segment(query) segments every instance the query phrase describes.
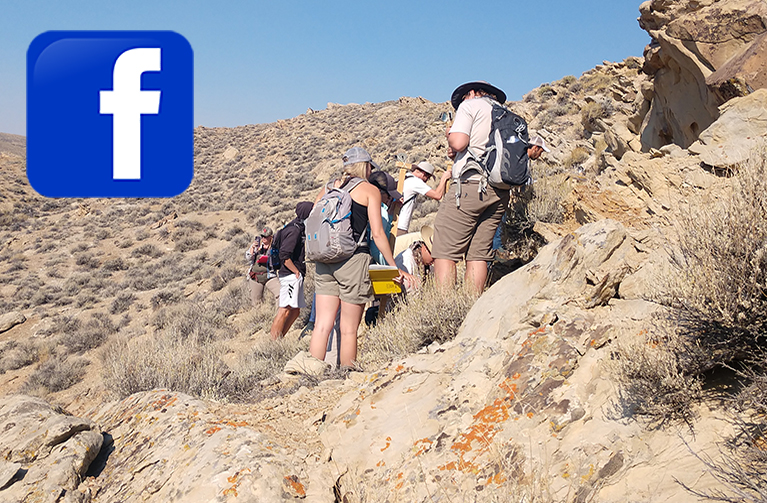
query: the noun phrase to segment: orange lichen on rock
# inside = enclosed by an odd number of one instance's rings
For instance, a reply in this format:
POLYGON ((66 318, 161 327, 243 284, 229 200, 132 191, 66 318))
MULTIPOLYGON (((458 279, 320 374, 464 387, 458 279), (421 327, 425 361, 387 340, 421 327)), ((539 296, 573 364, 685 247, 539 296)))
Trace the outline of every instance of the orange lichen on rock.
POLYGON ((500 485, 504 483, 508 480, 505 475, 501 472, 499 472, 494 475, 489 477, 485 483, 486 486, 491 484, 493 483, 497 485, 500 485))
POLYGON ((284 479, 288 487, 293 491, 295 495, 301 498, 306 497, 306 491, 303 485, 299 480, 297 476, 293 475, 285 476, 284 479))
POLYGON ((501 430, 496 426, 510 419, 509 406, 516 396, 516 385, 507 378, 499 384, 500 388, 506 392, 506 396, 495 399, 493 403, 483 408, 473 416, 474 421, 466 432, 461 434, 451 446, 451 450, 457 454, 459 458, 458 462, 451 462, 439 466, 439 470, 458 470, 465 473, 479 473, 483 464, 475 464, 474 461, 480 456, 488 451, 496 434, 501 430), (471 459, 467 458, 470 453, 474 453, 471 459))
POLYGON ((415 456, 419 456, 424 453, 430 449, 433 443, 430 439, 426 438, 418 440, 414 443, 415 456))
POLYGON ((249 474, 252 472, 249 468, 245 468, 245 469, 237 471, 233 476, 227 477, 227 481, 233 485, 223 491, 223 496, 232 496, 237 497, 238 495, 237 489, 242 482, 242 475, 249 474))
POLYGON ((221 428, 217 426, 214 426, 205 431, 206 434, 211 435, 221 430, 221 428))
POLYGON ((151 403, 150 406, 156 410, 160 410, 167 407, 173 405, 177 401, 177 397, 172 395, 167 394, 162 396, 157 400, 151 403))
POLYGON ((382 452, 389 448, 391 444, 391 437, 387 437, 386 440, 386 445, 382 448, 379 450, 382 452))

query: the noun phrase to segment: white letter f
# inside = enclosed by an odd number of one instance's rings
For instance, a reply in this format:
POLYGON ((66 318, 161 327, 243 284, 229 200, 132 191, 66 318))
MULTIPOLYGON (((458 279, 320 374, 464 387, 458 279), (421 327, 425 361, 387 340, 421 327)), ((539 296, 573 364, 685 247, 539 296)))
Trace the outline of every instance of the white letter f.
POLYGON ((100 90, 100 114, 113 114, 113 179, 127 179, 136 180, 141 178, 141 114, 159 114, 160 91, 141 91, 141 75, 144 71, 161 71, 161 48, 135 48, 123 52, 116 61, 113 71, 113 90, 100 90))

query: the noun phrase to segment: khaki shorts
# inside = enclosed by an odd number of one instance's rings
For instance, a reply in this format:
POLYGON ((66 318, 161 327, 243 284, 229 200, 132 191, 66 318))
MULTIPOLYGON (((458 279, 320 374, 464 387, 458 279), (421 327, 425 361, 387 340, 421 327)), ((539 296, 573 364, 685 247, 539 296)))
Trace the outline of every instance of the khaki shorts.
POLYGON ((453 183, 448 192, 440 204, 434 226, 434 238, 432 256, 437 259, 447 259, 458 262, 464 258, 468 261, 492 261, 492 241, 509 201, 509 190, 496 189, 488 185, 485 193, 478 192, 480 181, 462 181, 461 188, 460 208, 456 207, 455 189, 457 184, 453 183))
POLYGON ((373 291, 368 269, 372 257, 365 253, 359 253, 342 262, 333 264, 316 263, 315 286, 315 294, 320 295, 327 295, 339 297, 341 301, 353 304, 364 304, 373 300, 373 291))

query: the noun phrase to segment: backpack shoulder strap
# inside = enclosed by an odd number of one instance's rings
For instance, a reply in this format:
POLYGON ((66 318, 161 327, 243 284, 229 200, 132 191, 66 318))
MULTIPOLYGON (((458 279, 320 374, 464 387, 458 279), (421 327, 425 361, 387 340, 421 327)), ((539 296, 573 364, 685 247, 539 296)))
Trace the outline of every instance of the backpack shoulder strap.
POLYGON ((360 184, 365 181, 364 179, 357 177, 353 177, 341 188, 347 192, 350 192, 360 184))

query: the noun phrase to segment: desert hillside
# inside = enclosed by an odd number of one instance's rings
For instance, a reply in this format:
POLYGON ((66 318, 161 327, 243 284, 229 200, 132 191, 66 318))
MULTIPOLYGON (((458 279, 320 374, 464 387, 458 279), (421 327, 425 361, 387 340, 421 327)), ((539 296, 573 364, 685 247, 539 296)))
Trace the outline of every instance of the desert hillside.
MULTIPOLYGON (((411 96, 385 103, 333 104, 278 123, 194 129, 195 177, 188 191, 172 199, 47 199, 36 194, 26 181, 24 137, 0 134, 0 500, 61 502, 166 501, 553 501, 767 501, 765 441, 767 400, 764 347, 767 221, 767 83, 764 72, 767 8, 765 2, 744 0, 650 0, 639 6, 639 24, 653 38, 642 57, 604 63, 582 74, 544 83, 509 105, 553 148, 533 165, 535 194, 526 211, 504 224, 503 245, 493 264, 493 284, 478 298, 460 288, 446 293, 428 285, 374 327, 360 327, 360 372, 331 371, 320 379, 283 374, 284 363, 309 342, 299 337, 307 312, 284 339, 273 343, 267 336, 275 308, 269 301, 254 309, 248 299, 244 253, 260 226, 278 227, 291 219, 297 201, 312 200, 320 186, 340 171, 343 151, 363 145, 385 170, 395 173, 397 159, 447 166, 445 132, 452 107, 411 96)), ((433 222, 437 203, 420 204, 411 227, 433 222)))

